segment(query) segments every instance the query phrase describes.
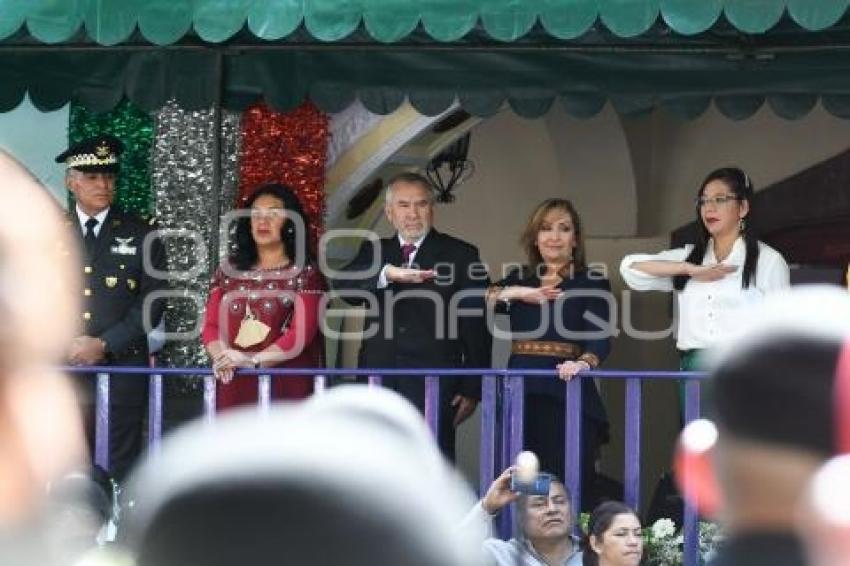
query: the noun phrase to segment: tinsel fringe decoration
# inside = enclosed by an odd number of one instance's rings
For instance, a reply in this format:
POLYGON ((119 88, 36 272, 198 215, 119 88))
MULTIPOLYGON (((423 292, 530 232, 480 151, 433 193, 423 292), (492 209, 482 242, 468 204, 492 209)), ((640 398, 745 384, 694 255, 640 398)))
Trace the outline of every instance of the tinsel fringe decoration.
MULTIPOLYGON (((173 295, 166 310, 166 329, 170 336, 183 332, 194 337, 168 340, 160 355, 162 365, 173 367, 203 367, 210 364, 197 333, 203 316, 211 274, 218 263, 218 233, 221 216, 233 206, 238 184, 238 165, 241 131, 239 113, 215 110, 185 111, 172 101, 156 113, 156 135, 151 157, 153 186, 156 197, 156 211, 160 228, 168 230, 171 235, 165 240, 170 272, 184 274, 182 278, 171 277, 170 288, 173 295)), ((198 380, 180 380, 192 388, 198 387, 198 380)))

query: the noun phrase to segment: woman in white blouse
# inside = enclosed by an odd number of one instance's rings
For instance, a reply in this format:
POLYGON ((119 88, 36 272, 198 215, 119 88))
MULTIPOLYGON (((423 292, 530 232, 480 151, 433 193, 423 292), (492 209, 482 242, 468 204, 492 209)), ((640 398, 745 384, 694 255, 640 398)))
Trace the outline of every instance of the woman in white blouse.
POLYGON ((790 286, 789 269, 783 257, 774 249, 758 240, 752 229, 754 189, 748 176, 739 168, 729 167, 712 171, 703 182, 697 196, 698 237, 696 243, 654 254, 631 254, 622 259, 621 273, 627 285, 635 291, 677 291, 679 317, 676 346, 680 352, 683 370, 698 369, 698 355, 700 351, 716 344, 719 339, 739 326, 745 316, 743 306, 760 300, 765 294, 790 286))

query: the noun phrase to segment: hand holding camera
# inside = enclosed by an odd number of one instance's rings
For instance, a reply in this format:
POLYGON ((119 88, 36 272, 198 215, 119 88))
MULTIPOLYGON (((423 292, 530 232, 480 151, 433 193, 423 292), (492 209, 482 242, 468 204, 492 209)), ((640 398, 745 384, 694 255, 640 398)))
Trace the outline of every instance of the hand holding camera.
POLYGON ((505 506, 517 499, 522 495, 539 495, 548 496, 551 480, 551 475, 539 472, 539 463, 535 454, 531 452, 523 452, 518 455, 515 465, 508 468, 493 482, 482 500, 481 505, 487 513, 494 515, 505 506))
POLYGON ((551 482, 551 475, 544 473, 540 473, 539 466, 539 460, 533 452, 525 451, 518 454, 511 483, 511 490, 524 495, 535 495, 548 496, 551 482))

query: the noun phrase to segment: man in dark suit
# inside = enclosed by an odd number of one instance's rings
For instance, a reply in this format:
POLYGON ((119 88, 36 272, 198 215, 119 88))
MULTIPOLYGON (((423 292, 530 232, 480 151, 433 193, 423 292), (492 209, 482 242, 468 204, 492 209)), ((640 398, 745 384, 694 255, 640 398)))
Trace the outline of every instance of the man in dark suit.
MULTIPOLYGON (((146 322, 155 327, 162 315, 162 300, 145 304, 146 296, 164 285, 164 280, 154 277, 150 268, 165 270, 164 250, 160 238, 154 238, 148 247, 145 241, 155 229, 152 223, 112 207, 120 155, 123 149, 122 142, 113 136, 103 135, 87 139, 60 154, 55 160, 66 165, 66 186, 75 197, 76 205, 69 213, 69 220, 81 239, 84 306, 82 316, 83 333, 74 340, 68 354, 68 362, 79 365, 107 365, 148 366, 148 354, 146 322), (150 250, 146 263, 145 250, 150 250)), ((142 424, 147 400, 147 380, 142 375, 119 375, 110 380, 109 469, 115 478, 123 478, 141 451, 142 424)), ((82 389, 82 401, 88 421, 93 420, 94 376, 86 375, 78 379, 82 389)), ((92 427, 90 423, 88 432, 91 444, 92 427)))
MULTIPOLYGON (((356 303, 359 296, 344 291, 367 292, 371 295, 365 319, 364 334, 358 361, 360 368, 474 368, 489 367, 491 341, 484 322, 483 293, 489 282, 486 269, 481 262, 477 248, 456 238, 439 232, 432 227, 434 195, 428 180, 415 173, 402 173, 391 180, 387 187, 385 210, 387 218, 398 232, 392 237, 364 243, 353 261, 343 269, 344 275, 335 279, 334 286, 347 301, 356 303), (474 309, 480 309, 480 316, 469 314, 474 309)), ((439 445, 446 456, 453 459, 456 427, 473 413, 480 396, 480 379, 464 378, 441 378, 439 445)), ((422 410, 424 406, 424 381, 417 377, 386 377, 383 384, 402 394, 422 410)))

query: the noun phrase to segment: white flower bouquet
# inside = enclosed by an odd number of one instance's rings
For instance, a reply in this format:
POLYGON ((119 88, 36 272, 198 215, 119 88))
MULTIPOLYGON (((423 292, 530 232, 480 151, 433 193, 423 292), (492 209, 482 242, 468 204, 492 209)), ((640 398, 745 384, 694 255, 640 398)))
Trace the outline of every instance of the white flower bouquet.
MULTIPOLYGON (((681 531, 672 520, 665 518, 657 520, 652 526, 644 531, 646 564, 650 566, 683 566, 683 559, 684 537, 681 531)), ((699 522, 699 545, 700 563, 705 564, 713 555, 722 538, 719 526, 710 522, 699 522)))

